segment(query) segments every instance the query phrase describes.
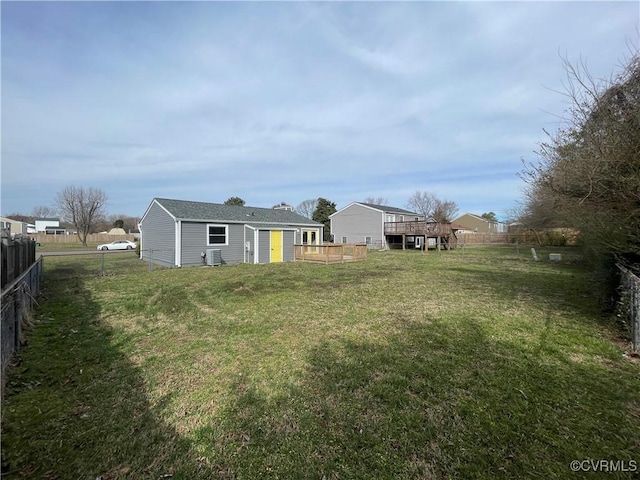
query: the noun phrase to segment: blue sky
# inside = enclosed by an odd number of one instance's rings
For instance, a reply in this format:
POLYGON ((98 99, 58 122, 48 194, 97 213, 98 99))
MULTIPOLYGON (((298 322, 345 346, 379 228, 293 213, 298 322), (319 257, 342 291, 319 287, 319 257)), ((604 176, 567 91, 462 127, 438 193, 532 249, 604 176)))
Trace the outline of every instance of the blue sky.
POLYGON ((390 205, 404 207, 414 191, 428 191, 458 204, 461 214, 494 211, 502 218, 522 196, 521 159, 534 160, 538 143, 545 140, 543 129, 555 131, 568 104, 560 92, 566 82, 561 56, 577 63, 582 57, 594 77, 607 77, 619 70, 631 43, 638 44, 640 2, 387 2, 375 3, 249 2, 1 2, 2 213, 30 213, 35 206, 52 204, 57 192, 68 185, 102 188, 109 196, 108 213, 141 216, 154 196, 221 203, 236 195, 252 206, 268 207, 283 201, 295 206, 306 199, 324 197, 341 206, 370 197, 385 197, 390 205))

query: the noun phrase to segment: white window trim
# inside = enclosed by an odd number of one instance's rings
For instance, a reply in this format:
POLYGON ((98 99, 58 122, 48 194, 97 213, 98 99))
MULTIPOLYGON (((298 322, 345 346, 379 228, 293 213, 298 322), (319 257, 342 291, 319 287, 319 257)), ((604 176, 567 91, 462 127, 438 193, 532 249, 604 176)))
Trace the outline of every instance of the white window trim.
POLYGON ((227 224, 207 224, 206 227, 206 245, 212 247, 228 246, 229 242, 229 225, 227 224), (225 243, 212 243, 214 244, 209 243, 209 228, 211 227, 224 227, 225 229, 225 243))

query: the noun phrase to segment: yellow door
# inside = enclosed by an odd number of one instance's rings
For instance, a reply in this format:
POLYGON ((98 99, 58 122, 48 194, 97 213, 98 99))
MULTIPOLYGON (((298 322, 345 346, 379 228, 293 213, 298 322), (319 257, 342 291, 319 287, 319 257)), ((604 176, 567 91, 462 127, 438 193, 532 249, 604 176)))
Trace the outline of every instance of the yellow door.
POLYGON ((283 231, 271 231, 271 263, 283 262, 283 231))

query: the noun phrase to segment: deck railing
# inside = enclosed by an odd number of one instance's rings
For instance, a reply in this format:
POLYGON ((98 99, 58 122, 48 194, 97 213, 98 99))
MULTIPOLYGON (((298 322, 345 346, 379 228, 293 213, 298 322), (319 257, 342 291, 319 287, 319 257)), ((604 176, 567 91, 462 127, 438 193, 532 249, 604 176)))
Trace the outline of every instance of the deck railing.
POLYGON ((300 245, 302 244, 294 245, 295 261, 301 261, 323 263, 327 264, 332 263, 341 263, 365 260, 367 256, 368 249, 366 244, 346 244, 328 243, 330 244, 314 245, 308 244, 300 245))
POLYGON ((409 222, 385 222, 384 227, 384 231, 385 235, 424 235, 436 237, 437 236, 447 236, 452 232, 450 224, 419 221, 413 221, 409 222))

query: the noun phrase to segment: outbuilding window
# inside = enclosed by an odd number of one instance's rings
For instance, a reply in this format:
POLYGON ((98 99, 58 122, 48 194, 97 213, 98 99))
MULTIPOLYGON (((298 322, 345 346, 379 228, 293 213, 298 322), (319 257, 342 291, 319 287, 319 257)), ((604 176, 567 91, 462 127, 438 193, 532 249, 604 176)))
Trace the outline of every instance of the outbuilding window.
POLYGON ((228 244, 228 225, 220 225, 208 224, 207 227, 207 245, 215 245, 219 246, 228 244))

